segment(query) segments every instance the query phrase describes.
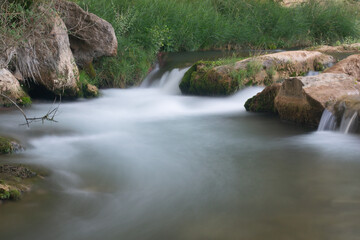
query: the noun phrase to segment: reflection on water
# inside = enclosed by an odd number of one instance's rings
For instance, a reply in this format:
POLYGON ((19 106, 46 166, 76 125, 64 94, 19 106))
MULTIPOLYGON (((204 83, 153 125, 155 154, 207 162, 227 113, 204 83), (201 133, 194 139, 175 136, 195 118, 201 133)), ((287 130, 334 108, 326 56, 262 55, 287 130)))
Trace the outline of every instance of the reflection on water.
MULTIPOLYGON (((357 239, 360 234, 360 138, 356 135, 346 135, 330 132, 310 132, 295 126, 282 123, 276 118, 270 116, 247 113, 243 107, 245 100, 258 92, 262 88, 249 88, 229 98, 204 98, 170 95, 160 89, 105 90, 99 99, 62 104, 57 124, 32 125, 30 129, 18 126, 22 121, 20 114, 11 111, 0 115, 0 134, 7 134, 21 139, 27 146, 27 151, 17 155, 2 157, 5 161, 11 161, 41 164, 51 169, 52 175, 32 194, 27 194, 21 202, 0 205, 0 239, 142 239, 187 239, 191 240, 228 239, 272 239, 276 240, 301 239, 357 239)), ((26 111, 31 115, 42 115, 51 105, 38 103, 26 111)))

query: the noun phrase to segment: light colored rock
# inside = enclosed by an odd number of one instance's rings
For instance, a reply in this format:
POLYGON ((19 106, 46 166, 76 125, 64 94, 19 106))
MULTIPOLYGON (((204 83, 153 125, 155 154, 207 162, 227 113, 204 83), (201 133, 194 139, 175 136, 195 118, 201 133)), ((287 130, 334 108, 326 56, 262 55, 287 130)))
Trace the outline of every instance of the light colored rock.
POLYGON ((37 39, 35 43, 32 51, 29 51, 30 48, 22 48, 17 50, 17 58, 22 60, 18 62, 18 67, 24 78, 29 78, 34 79, 37 84, 41 84, 50 91, 56 94, 73 97, 77 96, 79 90, 77 86, 77 82, 79 78, 79 72, 72 53, 70 47, 69 39, 67 33, 67 29, 64 23, 58 15, 55 14, 51 16, 47 16, 49 20, 49 27, 40 39, 37 39))
POLYGON ((330 68, 324 71, 324 73, 344 73, 355 78, 356 80, 360 80, 360 54, 356 54, 358 55, 352 55, 342 60, 330 68))
POLYGON ((286 79, 283 83, 277 96, 275 99, 275 107, 281 119, 301 124, 315 127, 318 126, 322 113, 326 107, 331 108, 337 101, 345 96, 354 95, 360 95, 360 85, 355 78, 343 73, 324 73, 316 76, 298 77, 286 79))
POLYGON ((112 25, 106 21, 93 14, 85 11, 75 3, 62 0, 56 0, 55 6, 69 30, 69 35, 71 47, 76 61, 79 66, 83 67, 90 63, 95 58, 103 56, 115 56, 117 53, 117 39, 112 25))
POLYGON ((338 46, 329 46, 325 45, 318 47, 317 47, 313 49, 320 52, 329 53, 340 53, 345 52, 343 53, 350 52, 359 52, 360 50, 360 43, 355 43, 353 44, 345 44, 338 46))
MULTIPOLYGON (((6 69, 2 68, 4 69, 0 69, 0 93, 4 94, 10 98, 17 103, 20 104, 22 103, 24 97, 28 97, 27 95, 22 89, 18 81, 11 73, 11 72, 6 69)), ((9 106, 12 105, 10 101, 5 98, 0 96, 0 107, 1 105, 5 106, 9 106)))

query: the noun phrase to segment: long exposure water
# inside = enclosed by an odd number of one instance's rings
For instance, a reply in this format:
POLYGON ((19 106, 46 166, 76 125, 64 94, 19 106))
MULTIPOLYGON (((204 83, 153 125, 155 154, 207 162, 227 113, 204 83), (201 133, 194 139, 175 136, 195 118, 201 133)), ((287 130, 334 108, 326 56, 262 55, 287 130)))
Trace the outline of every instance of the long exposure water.
MULTIPOLYGON (((1 161, 34 164, 46 167, 52 173, 31 193, 25 194, 21 202, 0 204, 0 239, 34 239, 38 240, 89 239, 189 240, 234 239, 239 240, 340 239, 360 239, 360 139, 358 135, 347 135, 335 132, 318 132, 281 122, 275 116, 247 113, 243 106, 247 99, 258 92, 262 88, 247 88, 233 96, 225 98, 190 97, 174 94, 173 84, 162 84, 163 87, 105 90, 99 99, 62 103, 57 117, 58 123, 32 124, 30 128, 18 125, 24 122, 17 110, 0 113, 0 135, 9 135, 18 139, 27 147, 26 151, 15 155, 1 156, 1 161)), ((51 103, 36 103, 26 111, 31 116, 40 116, 51 107, 51 103)), ((182 71, 178 69, 168 81, 177 80, 182 71)))

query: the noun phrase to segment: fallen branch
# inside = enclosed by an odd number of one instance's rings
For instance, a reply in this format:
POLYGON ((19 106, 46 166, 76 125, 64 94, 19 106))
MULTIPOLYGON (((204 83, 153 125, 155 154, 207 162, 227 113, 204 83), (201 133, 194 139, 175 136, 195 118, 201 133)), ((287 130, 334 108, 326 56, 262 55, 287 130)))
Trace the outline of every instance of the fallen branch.
POLYGON ((55 103, 56 105, 57 100, 56 96, 51 107, 47 113, 43 116, 39 117, 28 117, 23 110, 16 102, 6 95, 0 92, 0 96, 1 96, 5 98, 11 102, 22 114, 26 122, 26 123, 20 125, 27 125, 29 128, 31 123, 41 121, 43 124, 45 121, 56 122, 55 117, 58 111, 59 107, 61 103, 61 94, 60 97, 59 104, 54 108, 55 103))

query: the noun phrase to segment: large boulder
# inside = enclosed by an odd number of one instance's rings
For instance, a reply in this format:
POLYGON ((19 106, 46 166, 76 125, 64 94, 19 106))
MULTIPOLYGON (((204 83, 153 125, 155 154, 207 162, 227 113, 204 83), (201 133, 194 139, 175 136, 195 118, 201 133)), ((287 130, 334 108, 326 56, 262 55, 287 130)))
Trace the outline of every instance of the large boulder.
POLYGON ((360 95, 360 86, 354 77, 348 75, 343 73, 324 73, 316 76, 298 77, 286 79, 283 83, 275 100, 275 107, 281 119, 294 122, 300 124, 317 127, 320 121, 323 112, 325 108, 331 108, 337 101, 345 96, 352 95, 360 95))
POLYGON ((216 66, 211 66, 211 64, 205 64, 202 62, 196 63, 193 67, 188 70, 180 84, 181 93, 192 95, 206 95, 210 96, 223 95, 228 95, 233 93, 244 86, 251 85, 259 85, 266 86, 291 76, 301 76, 310 71, 323 71, 327 66, 332 65, 335 61, 334 57, 315 51, 288 51, 254 57, 239 61, 231 64, 216 66))
MULTIPOLYGON (((1 69, 0 70, 0 93, 4 94, 15 102, 20 105, 25 104, 25 103, 29 98, 25 92, 22 89, 17 79, 13 76, 11 72, 4 68, 3 68, 1 69)), ((11 106, 12 104, 8 99, 2 96, 0 96, 0 106, 11 106)))
POLYGON ((75 3, 62 0, 56 0, 55 5, 56 9, 60 14, 65 24, 69 31, 70 44, 77 64, 81 67, 86 67, 95 58, 103 56, 115 56, 117 53, 117 39, 112 25, 106 21, 93 14, 85 11, 75 3))
POLYGON ((44 10, 44 13, 48 19, 48 27, 43 29, 44 33, 40 36, 39 35, 31 45, 17 49, 17 66, 25 79, 32 79, 35 83, 43 86, 48 90, 57 95, 60 94, 64 96, 74 97, 77 96, 79 89, 77 85, 79 77, 79 72, 72 53, 70 49, 70 45, 66 27, 63 21, 57 14, 51 15, 44 10))

